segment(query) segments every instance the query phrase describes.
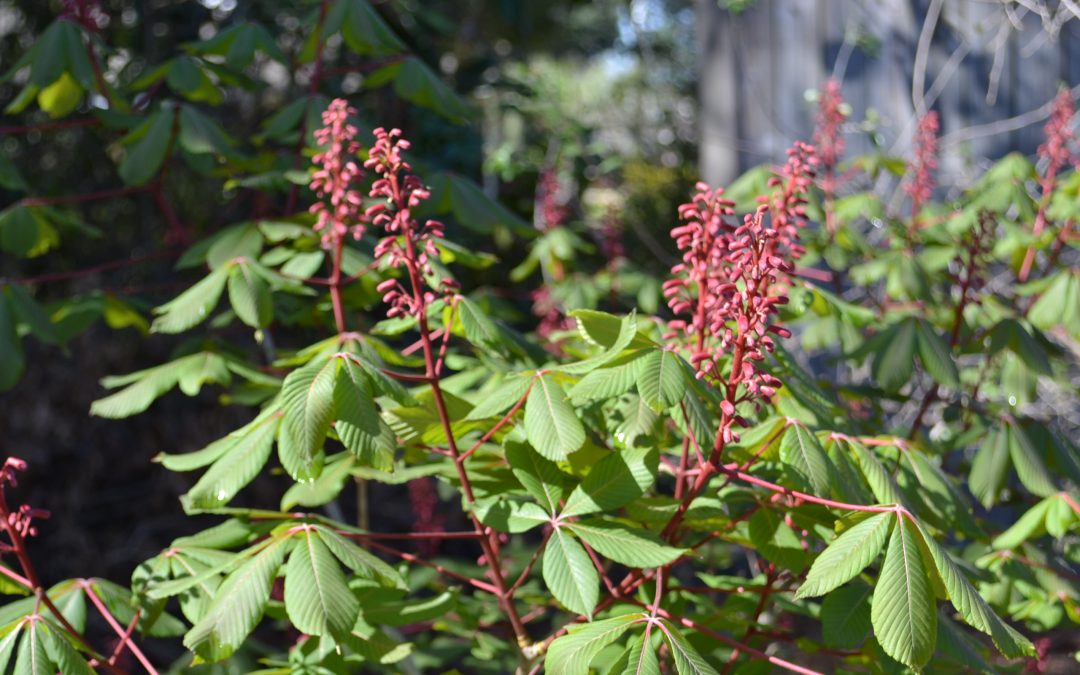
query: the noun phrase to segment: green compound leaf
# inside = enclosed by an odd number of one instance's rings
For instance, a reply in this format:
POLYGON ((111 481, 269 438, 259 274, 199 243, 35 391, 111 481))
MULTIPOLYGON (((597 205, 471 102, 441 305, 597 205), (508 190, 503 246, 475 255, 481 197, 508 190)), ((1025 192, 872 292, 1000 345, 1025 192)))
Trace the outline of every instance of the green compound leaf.
POLYGON ((346 579, 336 559, 318 534, 311 530, 306 530, 296 537, 296 542, 285 569, 284 599, 286 611, 290 620, 296 628, 310 635, 330 635, 340 640, 350 634, 359 613, 359 602, 350 590, 346 579))
POLYGON ((797 599, 823 595, 842 585, 856 576, 879 556, 895 520, 895 514, 891 512, 883 512, 870 517, 847 530, 828 546, 815 560, 804 582, 796 594, 797 599))
POLYGON ((694 649, 678 629, 670 621, 662 620, 661 625, 662 631, 672 656, 675 662, 676 670, 680 675, 719 675, 717 671, 694 649))
POLYGON ((229 270, 225 268, 219 268, 211 273, 205 278, 171 301, 155 309, 154 312, 159 315, 151 324, 151 331, 171 334, 183 332, 205 321, 218 303, 227 282, 229 270))
POLYGON ((545 659, 545 671, 551 675, 588 675, 590 663, 603 648, 617 640, 635 623, 642 620, 643 614, 628 614, 609 619, 593 622, 579 626, 568 626, 568 633, 552 642, 545 659))
POLYGON ((268 601, 274 579, 287 551, 288 539, 275 539, 226 577, 204 617, 185 635, 184 645, 205 661, 214 662, 226 659, 236 651, 260 621, 268 601))
POLYGON ((613 561, 634 568, 649 568, 663 566, 676 560, 684 554, 687 550, 669 546, 650 531, 611 521, 591 519, 568 524, 570 529, 600 554, 613 561))
POLYGON ((657 412, 665 410, 679 403, 687 389, 680 357, 670 350, 658 349, 644 357, 637 383, 638 390, 642 398, 657 412))
POLYGON ((232 434, 224 440, 227 444, 221 456, 188 492, 181 499, 187 509, 208 509, 225 505, 244 487, 258 475, 269 458, 278 429, 280 414, 265 415, 259 425, 244 429, 241 435, 232 434))
POLYGON ((566 608, 581 615, 590 616, 598 601, 600 578, 587 552, 570 534, 565 528, 555 527, 544 552, 542 575, 547 586, 557 600, 566 608))
POLYGON ((780 458, 795 481, 810 489, 819 496, 826 496, 830 494, 833 481, 834 471, 828 456, 815 435, 801 424, 792 424, 785 430, 780 443, 780 458))
POLYGON ((820 618, 822 625, 822 636, 825 644, 834 649, 854 649, 861 645, 871 630, 871 621, 869 600, 873 591, 872 587, 864 583, 856 582, 830 592, 824 599, 821 605, 820 618))
POLYGON ((505 455, 512 472, 525 489, 531 495, 551 514, 556 513, 565 491, 566 477, 558 468, 556 464, 539 455, 532 447, 525 443, 509 441, 505 447, 505 455))
POLYGON ((308 480, 316 477, 321 469, 320 457, 327 433, 336 413, 334 392, 340 360, 336 358, 315 360, 289 374, 282 384, 282 407, 284 414, 279 443, 279 452, 283 465, 295 480, 308 480))
POLYGON ((911 520, 901 514, 884 514, 900 520, 893 529, 888 548, 874 592, 871 613, 871 620, 877 641, 889 656, 917 671, 922 669, 930 659, 935 649, 937 632, 937 610, 933 587, 920 549, 922 534, 911 520))
POLYGON ((616 509, 633 501, 645 493, 654 482, 658 473, 659 457, 656 450, 644 448, 629 448, 607 455, 596 464, 582 482, 573 491, 567 499, 563 512, 563 516, 575 516, 616 509))
POLYGON ((255 264, 242 259, 230 268, 228 275, 228 291, 230 302, 238 318, 248 326, 258 329, 269 325, 273 317, 273 311, 270 291, 267 281, 255 268, 255 264))
POLYGON ((994 643, 1001 653, 1011 659, 1034 654, 1034 647, 1030 641, 998 617, 966 578, 944 549, 928 533, 922 531, 923 539, 939 576, 954 607, 964 621, 976 629, 991 636, 994 643))
POLYGON ((526 401, 524 418, 527 436, 530 443, 542 456, 553 461, 564 461, 569 454, 580 448, 586 440, 585 430, 567 400, 564 391, 550 375, 544 374, 536 379, 526 401))
POLYGON ((917 347, 920 360, 925 369, 936 382, 953 389, 959 386, 959 374, 951 353, 949 346, 933 329, 926 321, 917 321, 917 347))

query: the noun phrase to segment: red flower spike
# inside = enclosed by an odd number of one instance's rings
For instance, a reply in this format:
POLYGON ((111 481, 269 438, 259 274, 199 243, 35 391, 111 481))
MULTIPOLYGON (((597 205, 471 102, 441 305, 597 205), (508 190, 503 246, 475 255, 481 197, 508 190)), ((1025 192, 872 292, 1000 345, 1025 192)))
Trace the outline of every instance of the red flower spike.
POLYGON ((349 234, 358 239, 364 232, 361 192, 352 188, 362 176, 362 171, 354 159, 360 145, 354 140, 357 134, 357 128, 348 123, 348 117, 357 113, 344 99, 335 99, 322 114, 323 127, 314 132, 315 139, 324 149, 313 157, 313 163, 318 167, 311 177, 310 187, 322 201, 315 203, 309 210, 318 216, 314 229, 323 233, 322 242, 324 247, 331 248, 334 241, 342 238, 349 234))
MULTIPOLYGON (((375 257, 384 261, 389 266, 406 268, 417 284, 434 274, 429 259, 439 256, 435 240, 443 237, 444 231, 442 223, 429 219, 421 225, 412 215, 412 210, 430 197, 430 192, 401 154, 411 146, 399 129, 386 130, 379 127, 373 131, 376 139, 363 166, 378 175, 370 188, 369 196, 382 201, 364 211, 363 220, 383 229, 387 235, 376 244, 375 257)), ((377 286, 389 306, 388 317, 411 316, 420 317, 426 313, 426 306, 436 298, 435 293, 423 292, 417 287, 411 294, 397 279, 388 279, 377 286)), ((458 285, 450 280, 444 280, 439 290, 442 295, 454 295, 458 285)))
POLYGON ((739 437, 730 427, 741 422, 735 405, 748 400, 756 405, 771 398, 781 383, 757 367, 774 347, 772 335, 788 335, 786 329, 771 324, 779 306, 787 301, 782 291, 792 267, 790 260, 804 252, 798 241, 799 229, 806 224, 804 195, 812 183, 817 162, 812 146, 798 142, 789 152, 789 159, 777 184, 783 187, 754 212, 745 216, 741 224, 736 226, 732 201, 723 198, 723 192, 699 183, 692 201, 679 207, 679 215, 685 222, 672 228, 672 235, 682 253, 682 261, 672 268, 672 277, 662 286, 671 310, 680 317, 669 323, 668 339, 682 335, 690 349, 689 361, 697 371, 697 377, 723 389, 725 397, 721 405, 722 425, 717 438, 728 444, 739 437), (732 354, 731 372, 725 377, 719 373, 718 367, 724 354, 732 354))
POLYGON ((1047 164, 1043 175, 1054 176, 1069 162, 1074 159, 1070 146, 1075 137, 1071 124, 1076 110, 1069 90, 1062 89, 1054 100, 1050 117, 1044 128, 1046 139, 1044 143, 1040 145, 1037 151, 1040 162, 1047 164))
POLYGON ((930 111, 920 118, 915 138, 913 158, 909 168, 911 179, 904 189, 910 195, 912 202, 912 213, 913 225, 917 224, 917 219, 923 204, 931 199, 936 185, 933 173, 937 167, 939 120, 937 111, 930 111))
POLYGON ((799 230, 807 225, 805 207, 807 200, 806 196, 813 184, 820 161, 813 146, 797 140, 787 152, 788 159, 781 171, 781 178, 776 179, 776 186, 782 185, 782 189, 774 192, 768 200, 773 230, 777 233, 768 251, 774 257, 779 259, 769 264, 782 273, 782 280, 794 267, 782 258, 797 260, 805 253, 805 248, 799 242, 799 230))
POLYGON ((822 167, 821 188, 829 194, 836 191, 835 171, 844 153, 845 143, 841 128, 848 116, 845 111, 839 82, 830 78, 826 83, 819 100, 817 123, 813 139, 822 167))

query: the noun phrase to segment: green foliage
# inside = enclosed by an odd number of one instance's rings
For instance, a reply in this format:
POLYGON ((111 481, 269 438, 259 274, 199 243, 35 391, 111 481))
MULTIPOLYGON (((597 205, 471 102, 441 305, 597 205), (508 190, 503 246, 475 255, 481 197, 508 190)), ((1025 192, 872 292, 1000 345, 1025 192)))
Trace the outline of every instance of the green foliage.
MULTIPOLYGON (((957 672, 969 667, 1018 671, 1035 651, 1026 635, 1079 623, 1080 464, 1074 415, 1080 287, 1074 234, 1076 173, 1067 171, 1047 187, 1036 163, 1011 154, 955 199, 907 215, 884 189, 905 170, 903 160, 882 155, 851 159, 844 194, 827 194, 821 181, 785 197, 786 173, 758 166, 730 185, 726 233, 761 202, 767 231, 788 196, 810 215, 798 246, 780 242, 753 263, 776 274, 755 288, 743 276, 728 284, 666 286, 656 259, 676 255, 653 237, 657 222, 674 223, 690 177, 685 169, 602 160, 590 124, 560 126, 576 105, 607 105, 611 89, 581 92, 582 82, 541 64, 507 77, 481 115, 430 66, 424 30, 438 31, 440 14, 404 4, 337 0, 313 4, 272 30, 256 20, 235 20, 153 62, 114 48, 69 16, 49 24, 4 78, 23 87, 7 111, 76 121, 108 139, 109 195, 146 197, 178 241, 190 234, 185 222, 222 220, 163 273, 183 290, 129 303, 103 291, 56 299, 47 273, 0 282, 0 390, 14 389, 40 349, 64 349, 99 317, 111 328, 134 327, 174 350, 158 364, 106 379, 90 414, 116 420, 142 413, 172 391, 233 407, 251 421, 197 450, 170 432, 155 460, 167 471, 194 473, 180 505, 207 528, 174 541, 134 571, 129 589, 97 578, 35 589, 20 554, 0 583, 15 599, 0 609, 0 672, 81 673, 109 657, 94 651, 89 608, 139 631, 127 650, 147 637, 182 638, 193 666, 212 672, 496 672, 704 674, 817 664, 835 672, 957 672), (372 121, 420 130, 407 156, 426 187, 403 205, 372 186, 372 169, 352 186, 340 232, 314 218, 311 158, 334 152, 314 138, 333 93, 356 91, 358 143, 367 147, 372 121), (539 142, 521 129, 487 164, 514 184, 478 183, 448 168, 457 161, 437 133, 475 140, 475 126, 497 114, 508 138, 526 121, 542 130, 539 142), (769 333, 734 317, 773 295, 785 299, 769 333), (665 289, 677 310, 681 292, 714 294, 680 316, 702 311, 701 323, 682 327, 663 306, 665 289), (297 65, 307 79, 275 92, 266 72, 297 65), (535 213, 493 199, 525 185, 535 213), (276 107, 235 116, 236 102, 265 99, 276 107), (769 260, 806 247, 796 269, 769 260), (386 205, 397 218, 391 230, 370 215, 386 205)), ((22 197, 0 212, 0 248, 19 270, 95 234, 65 204, 60 198, 22 197)), ((35 185, 8 159, 0 159, 0 189, 27 195, 35 185)), ((740 249, 733 238, 704 266, 718 275, 740 249)), ((413 185, 396 171, 384 191, 413 185)), ((379 148, 348 158, 379 160, 379 148)))

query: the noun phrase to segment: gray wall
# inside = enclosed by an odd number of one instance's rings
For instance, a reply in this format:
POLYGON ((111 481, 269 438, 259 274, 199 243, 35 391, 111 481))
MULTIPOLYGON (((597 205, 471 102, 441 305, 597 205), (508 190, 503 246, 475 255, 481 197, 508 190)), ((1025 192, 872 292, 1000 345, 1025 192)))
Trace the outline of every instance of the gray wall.
MULTIPOLYGON (((701 173, 710 183, 723 184, 743 170, 762 162, 779 160, 793 140, 811 138, 816 107, 803 96, 808 89, 819 89, 832 73, 842 79, 844 99, 854 108, 850 121, 860 121, 871 108, 879 114, 878 137, 886 150, 903 155, 909 150, 918 96, 912 81, 920 71, 925 73, 921 90, 942 119, 941 183, 964 183, 983 168, 988 160, 1015 149, 1032 154, 1040 142, 1049 102, 1062 84, 1074 87, 1080 78, 1080 21, 1062 9, 1056 36, 1045 29, 1041 17, 1011 2, 1011 17, 999 0, 759 0, 739 15, 719 8, 717 0, 697 0, 702 116, 701 173), (916 67, 923 25, 930 26, 925 43, 925 68, 916 67), (874 47, 858 47, 850 37, 860 31, 874 47), (932 10, 939 9, 937 22, 925 20, 932 10), (996 80, 996 92, 987 92, 996 80)), ((873 149, 868 135, 852 127, 846 136, 849 156, 873 149)))

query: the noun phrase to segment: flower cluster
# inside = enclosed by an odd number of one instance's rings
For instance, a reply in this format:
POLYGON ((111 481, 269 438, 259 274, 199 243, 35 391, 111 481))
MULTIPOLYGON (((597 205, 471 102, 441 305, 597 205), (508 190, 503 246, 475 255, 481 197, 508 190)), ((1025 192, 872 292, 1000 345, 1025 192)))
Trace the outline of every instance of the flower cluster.
MULTIPOLYGON (((444 229, 442 223, 429 219, 421 226, 412 214, 412 210, 430 197, 430 193, 401 154, 411 146, 403 137, 401 130, 377 128, 373 131, 376 141, 363 165, 378 176, 371 186, 369 196, 380 201, 367 209, 363 217, 373 225, 382 228, 386 233, 375 248, 375 256, 393 267, 405 267, 414 290, 410 294, 398 279, 387 279, 377 286, 385 302, 390 305, 387 316, 421 316, 427 305, 435 300, 435 293, 423 290, 425 279, 434 273, 429 260, 439 254, 434 240, 443 237, 444 229)), ((441 291, 445 294, 456 291, 456 284, 451 280, 443 278, 441 291)))
MULTIPOLYGON (((423 533, 437 533, 444 532, 446 516, 440 509, 440 503, 434 479, 428 477, 420 477, 409 482, 407 487, 411 507, 415 519, 413 525, 414 532, 423 533)), ((417 541, 417 546, 421 553, 427 557, 432 557, 437 553, 439 540, 432 538, 417 541)))
POLYGON ((554 168, 549 167, 541 170, 537 185, 538 221, 537 226, 542 230, 547 230, 564 224, 570 215, 570 209, 560 198, 560 183, 557 172, 554 168))
POLYGON ((693 344, 690 360, 700 377, 721 387, 724 392, 722 437, 726 443, 738 437, 731 429, 732 423, 742 423, 734 409, 739 402, 769 400, 781 383, 757 366, 775 346, 773 336, 787 337, 791 334, 785 329, 771 323, 778 306, 788 302, 785 296, 771 294, 781 277, 791 272, 792 264, 776 253, 780 232, 766 225, 767 204, 760 206, 754 213, 746 215, 741 225, 733 225, 733 203, 723 198, 723 192, 698 183, 698 192, 691 202, 680 207, 680 215, 685 222, 671 231, 683 255, 682 261, 672 268, 673 278, 664 283, 664 293, 673 312, 690 318, 673 320, 668 326, 673 330, 666 337, 675 337, 681 331, 693 344), (725 378, 719 372, 720 359, 727 354, 732 357, 729 375, 725 378))
POLYGON ((88 32, 97 32, 107 24, 107 17, 100 5, 100 0, 63 0, 60 17, 74 22, 88 32))
POLYGON ((776 233, 771 242, 770 254, 781 255, 791 260, 799 259, 805 252, 805 248, 799 242, 799 230, 807 225, 806 205, 808 192, 813 183, 820 160, 814 147, 803 142, 797 141, 787 152, 788 159, 781 171, 780 176, 774 176, 769 179, 769 187, 782 187, 769 197, 762 197, 763 202, 768 204, 772 222, 772 228, 776 233))
POLYGON ((323 127, 315 131, 315 140, 326 149, 314 156, 313 162, 318 168, 312 175, 310 187, 322 201, 315 203, 309 210, 318 216, 314 229, 323 233, 322 243, 327 249, 350 233, 356 238, 360 238, 364 230, 362 222, 362 193, 352 187, 363 174, 359 166, 354 160, 360 146, 355 140, 357 129, 348 122, 348 117, 357 113, 344 99, 335 99, 322 114, 323 127))
POLYGON ((935 186, 933 172, 937 167, 939 120, 937 111, 930 111, 920 118, 915 136, 913 157, 909 170, 912 178, 905 188, 912 201, 912 217, 917 218, 923 204, 931 199, 935 186))
POLYGON ((1072 159, 1073 155, 1069 146, 1075 137, 1071 127, 1072 119, 1075 114, 1075 108, 1070 91, 1064 88, 1054 100, 1050 117, 1044 128, 1046 139, 1044 143, 1039 146, 1037 152, 1041 162, 1046 164, 1044 175, 1053 176, 1072 159))
MULTIPOLYGON (((31 507, 27 505, 21 505, 17 511, 10 511, 7 506, 6 499, 0 498, 0 517, 6 518, 10 536, 24 538, 37 535, 37 530, 33 525, 33 519, 44 519, 50 516, 48 511, 31 507)), ((27 464, 24 460, 14 457, 8 457, 0 469, 0 495, 7 486, 17 487, 17 472, 26 471, 27 464)), ((13 545, 0 543, 0 552, 7 553, 13 550, 13 545)))
POLYGON ((669 328, 674 332, 664 337, 673 338, 681 331, 694 345, 691 360, 698 367, 700 376, 706 372, 703 364, 712 359, 706 344, 710 335, 710 317, 714 312, 716 304, 730 282, 726 259, 728 241, 734 229, 734 202, 724 198, 722 187, 714 190, 700 181, 696 186, 697 192, 690 202, 680 206, 678 212, 684 223, 673 228, 671 234, 682 254, 682 261, 671 268, 672 278, 664 283, 663 290, 669 306, 676 315, 690 316, 688 320, 677 319, 669 323, 669 328))
POLYGON ((822 167, 821 187, 827 193, 836 192, 835 171, 844 153, 845 143, 841 129, 848 116, 841 94, 840 82, 830 78, 826 83, 819 100, 817 122, 813 142, 817 149, 822 167))

